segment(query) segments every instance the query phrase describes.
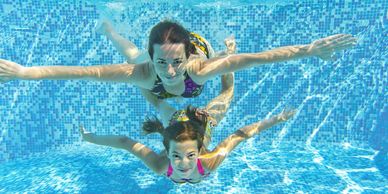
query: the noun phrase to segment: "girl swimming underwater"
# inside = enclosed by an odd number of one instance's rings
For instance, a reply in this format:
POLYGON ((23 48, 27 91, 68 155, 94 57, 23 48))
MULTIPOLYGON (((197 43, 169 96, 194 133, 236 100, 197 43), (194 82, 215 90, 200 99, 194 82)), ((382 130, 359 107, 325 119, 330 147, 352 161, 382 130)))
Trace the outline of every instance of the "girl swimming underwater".
MULTIPOLYGON (((177 23, 168 21, 162 21, 152 28, 149 38, 149 42, 148 51, 149 59, 139 64, 134 63, 138 61, 139 52, 127 52, 127 58, 131 64, 126 63, 109 65, 85 66, 46 66, 24 67, 16 63, 9 61, 0 59, 0 81, 4 82, 16 79, 36 80, 43 79, 89 79, 101 81, 109 81, 130 83, 140 88, 143 95, 158 109, 165 113, 167 109, 172 109, 163 99, 176 96, 189 97, 195 97, 201 94, 203 86, 207 80, 213 79, 215 76, 259 66, 263 64, 271 63, 313 56, 317 56, 325 60, 331 60, 334 52, 350 48, 356 44, 356 39, 348 34, 338 34, 314 41, 310 44, 305 45, 289 46, 282 47, 267 51, 257 53, 235 54, 213 57, 211 46, 202 38, 196 34, 192 34, 177 23)), ((125 43, 121 44, 125 49, 125 43)), ((121 45, 118 41, 116 45, 121 45)))
POLYGON ((176 183, 198 183, 217 169, 230 152, 241 142, 256 135, 261 131, 279 123, 286 121, 294 115, 296 111, 285 111, 269 119, 263 120, 241 128, 229 136, 211 151, 207 149, 210 142, 212 130, 224 116, 230 104, 233 94, 233 78, 230 74, 223 77, 223 88, 221 94, 215 98, 208 104, 204 110, 196 108, 189 107, 185 110, 175 112, 170 120, 169 126, 164 128, 161 122, 155 118, 147 119, 143 124, 143 129, 146 134, 158 132, 163 136, 163 144, 166 149, 159 154, 142 144, 126 136, 112 135, 96 135, 92 133, 87 133, 81 125, 80 132, 84 140, 93 143, 127 150, 140 159, 149 168, 154 172, 158 174, 162 174, 166 176, 176 183))

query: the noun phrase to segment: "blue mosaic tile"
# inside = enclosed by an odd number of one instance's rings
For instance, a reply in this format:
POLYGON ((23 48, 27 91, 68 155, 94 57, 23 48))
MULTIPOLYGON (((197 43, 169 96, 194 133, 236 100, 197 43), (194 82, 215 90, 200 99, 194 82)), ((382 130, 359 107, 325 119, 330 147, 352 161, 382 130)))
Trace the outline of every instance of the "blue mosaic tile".
MULTIPOLYGON (((165 185, 166 192, 205 191, 208 184, 222 184, 226 187, 217 187, 217 192, 274 193, 337 193, 347 189, 347 176, 364 188, 363 192, 377 193, 387 191, 388 109, 387 30, 388 22, 387 15, 388 1, 307 0, 277 3, 225 2, 206 2, 185 4, 161 2, 155 3, 143 1, 139 3, 111 2, 102 1, 96 4, 86 1, 0 1, 0 58, 14 61, 25 66, 64 65, 88 66, 92 65, 121 63, 125 60, 105 37, 95 32, 95 26, 102 15, 111 19, 118 32, 142 49, 147 49, 147 37, 153 25, 166 18, 178 21, 191 31, 195 31, 207 39, 217 51, 224 49, 223 40, 231 34, 235 35, 239 53, 258 52, 282 46, 307 44, 317 39, 337 33, 350 33, 358 38, 358 46, 337 54, 338 60, 328 62, 315 58, 310 58, 265 65, 236 73, 235 97, 227 115, 213 133, 212 147, 238 128, 277 113, 287 106, 299 108, 295 119, 263 132, 247 145, 269 142, 272 147, 263 146, 262 153, 280 163, 279 172, 277 165, 263 158, 253 158, 249 164, 259 165, 265 171, 260 175, 250 172, 251 166, 242 164, 231 170, 233 164, 229 162, 217 172, 217 177, 198 187, 188 186, 179 187, 161 178, 154 176, 146 176, 146 181, 133 179, 129 171, 122 173, 123 167, 110 167, 113 150, 107 149, 106 158, 99 158, 94 164, 92 160, 100 155, 84 156, 83 161, 78 161, 74 157, 66 158, 65 153, 51 160, 35 159, 41 154, 50 154, 68 146, 81 143, 77 128, 81 124, 97 134, 117 134, 126 135, 144 142, 161 141, 158 135, 143 136, 139 130, 146 115, 158 114, 144 99, 136 87, 128 84, 117 84, 86 81, 13 81, 0 85, 0 157, 1 165, 0 192, 99 192, 104 191, 119 192, 135 192, 142 189, 148 192, 165 192, 158 190, 158 185, 165 185), (329 168, 352 169, 376 168, 376 172, 349 172, 341 177, 329 168), (353 157, 365 154, 370 156, 371 151, 363 152, 360 148, 372 149, 377 153, 373 160, 353 157), (298 180, 285 185, 285 170, 293 168, 297 171, 288 175, 298 180), (249 184, 232 187, 237 183, 232 179, 246 173, 247 177, 240 177, 249 184), (361 147, 333 154, 337 145, 342 149, 344 145, 361 147), (298 147, 298 152, 272 152, 277 149, 289 149, 294 146, 298 147), (312 162, 314 158, 323 158, 323 164, 312 162), (31 166, 43 166, 49 167, 41 171, 31 166), (99 189, 92 187, 94 182, 99 182, 99 189), (339 186, 330 191, 330 183, 339 186), (310 186, 309 181, 324 187, 310 186), (330 151, 325 152, 325 146, 332 146, 330 151), (58 160, 51 169, 49 163, 58 160), (47 181, 52 181, 51 185, 43 185, 47 181), (68 163, 61 165, 60 160, 64 160, 68 163), (294 158, 306 157, 301 161, 294 158), (324 172, 320 178, 320 169, 324 172), (125 188, 121 185, 132 185, 125 188), (309 173, 303 170, 315 171, 309 173)), ((202 96, 192 99, 187 99, 180 103, 172 102, 178 109, 190 104, 203 106, 220 92, 220 79, 216 78, 206 83, 202 96)), ((137 162, 125 163, 125 169, 142 168, 137 162)), ((150 146, 158 151, 163 147, 160 142, 150 146)), ((133 157, 119 153, 122 162, 133 157)), ((240 154, 231 155, 231 160, 238 162, 240 154)), ((236 152, 250 153, 242 146, 236 152)), ((358 188, 350 187, 348 191, 359 192, 358 188)), ((149 171, 141 171, 138 175, 143 176, 149 171)))

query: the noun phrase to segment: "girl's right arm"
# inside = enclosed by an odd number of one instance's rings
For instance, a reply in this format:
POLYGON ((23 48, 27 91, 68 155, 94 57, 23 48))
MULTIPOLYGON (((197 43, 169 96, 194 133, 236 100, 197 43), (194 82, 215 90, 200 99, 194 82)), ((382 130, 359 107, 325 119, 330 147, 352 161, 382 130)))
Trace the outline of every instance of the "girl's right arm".
POLYGON ((109 20, 103 20, 101 24, 97 29, 97 33, 98 32, 106 36, 112 43, 115 48, 125 57, 126 57, 128 63, 130 63, 139 64, 151 60, 148 54, 148 52, 142 51, 139 50, 135 44, 130 41, 126 39, 118 33, 117 33, 109 20))
POLYGON ((128 151, 143 161, 146 165, 148 167, 157 174, 161 174, 166 171, 168 164, 168 160, 165 154, 158 154, 156 153, 146 146, 129 138, 125 136, 115 135, 96 135, 89 132, 85 132, 85 129, 80 125, 80 132, 84 141, 100 145, 108 146, 116 148, 124 149, 128 151))
POLYGON ((146 63, 137 65, 131 64, 97 65, 99 66, 46 66, 24 67, 11 61, 0 59, 0 82, 4 82, 16 79, 34 80, 47 79, 56 79, 54 80, 63 79, 63 80, 76 79, 104 81, 123 82, 130 83, 143 88, 149 88, 153 82, 151 74, 150 64, 146 63))

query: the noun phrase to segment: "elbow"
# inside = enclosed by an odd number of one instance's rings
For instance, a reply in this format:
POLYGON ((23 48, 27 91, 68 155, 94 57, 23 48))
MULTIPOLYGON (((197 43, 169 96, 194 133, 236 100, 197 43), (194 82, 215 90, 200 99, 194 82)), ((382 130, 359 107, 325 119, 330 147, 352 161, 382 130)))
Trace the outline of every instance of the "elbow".
POLYGON ((23 67, 23 69, 19 72, 18 73, 16 77, 19 79, 30 80, 34 80, 41 79, 45 77, 45 73, 46 73, 43 68, 35 67, 23 67))
POLYGON ((245 140, 243 139, 248 139, 252 137, 253 136, 252 132, 249 131, 247 132, 243 130, 240 129, 236 131, 234 135, 236 139, 241 139, 245 140))

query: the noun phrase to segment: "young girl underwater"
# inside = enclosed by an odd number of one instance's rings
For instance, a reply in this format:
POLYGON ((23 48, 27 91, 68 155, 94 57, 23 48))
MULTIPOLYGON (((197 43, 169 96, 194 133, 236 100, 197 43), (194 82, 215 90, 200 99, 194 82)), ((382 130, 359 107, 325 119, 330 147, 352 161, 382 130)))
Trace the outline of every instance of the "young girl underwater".
POLYGON ((127 150, 140 159, 150 169, 154 172, 160 175, 164 175, 176 183, 198 183, 217 169, 233 149, 240 143, 256 135, 263 130, 271 127, 279 123, 287 121, 295 114, 295 110, 285 110, 279 114, 270 118, 248 125, 237 130, 232 134, 220 143, 211 151, 207 149, 210 142, 212 130, 224 116, 228 108, 233 97, 233 74, 229 74, 222 76, 222 90, 219 96, 215 98, 203 109, 189 107, 185 110, 176 111, 170 120, 169 126, 165 128, 157 118, 148 118, 143 124, 142 130, 147 134, 156 132, 162 135, 163 139, 164 150, 159 154, 153 151, 146 146, 128 137, 119 135, 96 135, 92 133, 85 132, 85 130, 81 125, 80 132, 84 140, 91 143, 113 147, 127 150))

